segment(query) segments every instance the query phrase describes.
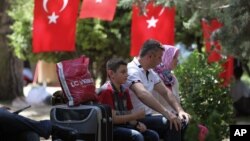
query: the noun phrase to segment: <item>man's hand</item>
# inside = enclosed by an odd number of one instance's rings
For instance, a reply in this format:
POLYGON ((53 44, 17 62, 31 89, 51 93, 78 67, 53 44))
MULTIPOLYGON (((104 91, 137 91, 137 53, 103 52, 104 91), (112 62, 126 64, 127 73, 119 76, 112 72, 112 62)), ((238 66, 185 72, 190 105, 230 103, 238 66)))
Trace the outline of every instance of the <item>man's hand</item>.
POLYGON ((147 129, 146 125, 141 122, 137 122, 139 123, 136 125, 136 128, 141 132, 143 132, 147 130, 147 129))
POLYGON ((180 111, 178 114, 178 119, 179 117, 181 121, 185 121, 187 124, 191 118, 191 116, 187 113, 183 111, 180 111))
POLYGON ((170 112, 167 110, 166 110, 164 114, 163 113, 164 117, 165 117, 169 120, 170 124, 170 130, 172 130, 172 126, 174 126, 177 131, 181 130, 181 121, 174 113, 170 112))

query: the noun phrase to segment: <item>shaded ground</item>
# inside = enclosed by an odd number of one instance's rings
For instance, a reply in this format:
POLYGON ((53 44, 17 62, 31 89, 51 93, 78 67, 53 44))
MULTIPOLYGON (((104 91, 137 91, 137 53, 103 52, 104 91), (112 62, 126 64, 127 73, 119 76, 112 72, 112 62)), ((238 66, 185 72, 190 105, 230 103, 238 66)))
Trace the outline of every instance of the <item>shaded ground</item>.
MULTIPOLYGON (((37 120, 49 119, 49 115, 51 107, 51 106, 43 104, 44 105, 40 104, 42 105, 32 105, 31 108, 29 108, 20 113, 20 115, 24 115, 23 116, 31 118, 37 120)), ((29 104, 22 100, 18 99, 14 101, 13 101, 11 105, 10 105, 12 110, 16 110, 18 109, 26 106, 29 105, 29 104)))

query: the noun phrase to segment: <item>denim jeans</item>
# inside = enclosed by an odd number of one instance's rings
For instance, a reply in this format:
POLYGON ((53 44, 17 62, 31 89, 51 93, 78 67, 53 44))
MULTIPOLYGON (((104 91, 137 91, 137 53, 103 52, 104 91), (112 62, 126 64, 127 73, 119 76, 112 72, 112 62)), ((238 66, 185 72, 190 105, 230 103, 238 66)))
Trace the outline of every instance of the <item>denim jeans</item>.
POLYGON ((158 136, 157 132, 153 131, 154 130, 149 130, 149 129, 144 132, 142 132, 142 133, 130 127, 128 127, 114 126, 113 131, 114 141, 119 141, 117 140, 122 141, 159 141, 159 134, 158 136))
POLYGON ((167 122, 167 119, 161 115, 147 115, 145 118, 140 120, 142 122, 147 126, 147 128, 155 131, 159 134, 160 138, 161 138, 165 141, 181 141, 181 131, 176 131, 176 130, 173 125, 172 128, 172 130, 170 130, 170 124, 171 123, 167 122))
MULTIPOLYGON (((42 137, 47 138, 50 136, 51 132, 51 125, 50 121, 46 120, 42 121, 37 121, 29 119, 20 115, 14 114, 9 112, 8 110, 0 108, 0 133, 5 135, 9 135, 13 136, 18 135, 21 133, 29 132, 33 132, 37 134, 42 137)), ((33 133, 32 137, 34 135, 33 133)))

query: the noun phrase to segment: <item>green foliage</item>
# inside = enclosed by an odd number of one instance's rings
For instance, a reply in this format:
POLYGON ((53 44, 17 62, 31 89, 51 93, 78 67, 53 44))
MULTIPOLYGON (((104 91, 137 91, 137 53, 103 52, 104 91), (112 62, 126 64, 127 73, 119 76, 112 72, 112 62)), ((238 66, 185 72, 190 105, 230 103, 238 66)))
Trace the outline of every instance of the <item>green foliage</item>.
POLYGON ((17 56, 18 57, 22 59, 26 59, 26 56, 29 55, 30 50, 31 46, 31 37, 32 27, 31 27, 33 16, 32 10, 33 4, 32 2, 28 2, 27 0, 22 0, 14 1, 12 0, 11 3, 11 10, 8 11, 9 16, 14 20, 14 22, 11 27, 11 28, 13 31, 13 33, 7 37, 11 38, 10 39, 10 44, 13 48, 14 52, 17 56))
MULTIPOLYGON (((189 58, 176 69, 175 73, 179 81, 180 85, 180 93, 184 109, 191 114, 193 118, 189 129, 188 127, 187 133, 188 137, 192 137, 197 136, 197 130, 192 130, 197 128, 197 124, 200 123, 205 124, 209 129, 208 141, 213 141, 220 140, 228 136, 229 132, 229 124, 232 123, 232 102, 230 98, 227 94, 229 89, 220 85, 221 80, 218 77, 218 75, 221 70, 219 63, 215 63, 209 64, 207 62, 206 56, 195 51, 189 58)), ((190 138, 186 140, 194 141, 194 138, 190 139, 190 138)))
MULTIPOLYGON (((102 75, 103 79, 105 79, 105 68, 105 64, 107 60, 115 56, 119 56, 125 58, 129 58, 130 32, 130 24, 131 12, 127 9, 123 9, 118 7, 115 17, 114 21, 110 22, 102 21, 94 19, 86 19, 78 21, 77 34, 77 46, 78 52, 87 55, 93 63, 91 67, 93 72, 96 77, 102 75)), ((101 80, 104 81, 106 80, 101 80)))
MULTIPOLYGON (((228 55, 234 55, 232 56, 242 59, 240 60, 245 60, 249 61, 249 57, 250 49, 249 47, 250 43, 250 33, 249 35, 250 30, 249 25, 250 27, 250 0, 210 0, 211 1, 204 0, 185 0, 179 1, 177 5, 181 15, 189 19, 193 18, 194 13, 198 13, 195 20, 189 23, 195 25, 199 24, 201 18, 205 18, 209 20, 209 19, 216 18, 224 24, 219 33, 218 31, 217 38, 221 41, 223 49, 221 53, 228 55)), ((185 20, 186 23, 190 20, 185 20)))
POLYGON ((231 54, 237 57, 238 58, 248 60, 250 59, 249 57, 250 49, 249 47, 250 43, 250 17, 250 1, 248 0, 230 0, 230 7, 227 8, 220 12, 218 17, 224 24, 224 26, 218 36, 219 39, 221 40, 222 44, 225 48, 224 52, 228 53, 226 54, 231 54))

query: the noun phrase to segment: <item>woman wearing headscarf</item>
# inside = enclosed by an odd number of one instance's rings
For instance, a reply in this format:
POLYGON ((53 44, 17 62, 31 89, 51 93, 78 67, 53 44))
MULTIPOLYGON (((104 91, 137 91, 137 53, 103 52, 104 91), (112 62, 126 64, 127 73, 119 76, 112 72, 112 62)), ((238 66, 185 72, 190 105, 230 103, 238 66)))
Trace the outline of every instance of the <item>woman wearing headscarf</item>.
MULTIPOLYGON (((163 45, 164 49, 165 49, 163 54, 162 57, 162 61, 154 70, 160 77, 166 86, 171 90, 173 95, 175 96, 176 100, 180 103, 179 89, 178 85, 178 81, 175 76, 173 72, 173 71, 176 67, 178 63, 178 61, 179 49, 173 46, 169 45, 163 45)), ((160 102, 162 102, 165 107, 169 110, 176 114, 178 113, 165 101, 161 101, 161 99, 156 93, 156 97, 158 96, 160 102)), ((184 140, 184 132, 188 123, 188 121, 183 121, 182 126, 182 141, 184 140)))
MULTIPOLYGON (((172 91, 172 93, 175 97, 180 104, 179 87, 178 81, 173 72, 173 71, 176 67, 178 63, 179 49, 173 46, 169 45, 163 45, 165 49, 162 57, 162 61, 154 70, 160 77, 166 86, 170 88, 172 91)), ((204 141, 206 136, 208 132, 208 130, 204 125, 200 124, 198 125, 199 131, 198 141, 204 141)), ((183 121, 182 136, 182 141, 184 140, 184 133, 188 123, 188 121, 184 122, 183 121)), ((163 101, 161 102, 165 102, 164 105, 167 108, 174 113, 176 113, 176 112, 167 102, 163 101)), ((156 97, 158 96, 156 93, 156 97)))
MULTIPOLYGON (((162 61, 154 70, 160 77, 166 86, 170 88, 171 89, 173 94, 179 103, 180 103, 179 90, 178 85, 178 81, 173 73, 173 71, 176 67, 178 62, 179 49, 173 46, 169 45, 164 45, 162 46, 166 49, 165 50, 162 56, 162 61)), ((164 101, 165 102, 164 104, 170 111, 175 112, 175 111, 168 103, 164 101)))

